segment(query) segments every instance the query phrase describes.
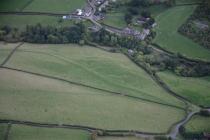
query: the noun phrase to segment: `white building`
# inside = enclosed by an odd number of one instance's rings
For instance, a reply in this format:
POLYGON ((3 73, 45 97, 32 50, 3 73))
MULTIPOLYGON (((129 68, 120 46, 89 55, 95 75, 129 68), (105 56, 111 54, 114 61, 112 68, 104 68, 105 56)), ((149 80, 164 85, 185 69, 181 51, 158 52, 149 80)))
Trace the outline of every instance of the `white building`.
POLYGON ((78 16, 79 14, 79 16, 83 14, 82 9, 78 9, 76 10, 77 14, 78 16))
POLYGON ((61 18, 66 19, 67 19, 67 16, 64 16, 61 18))

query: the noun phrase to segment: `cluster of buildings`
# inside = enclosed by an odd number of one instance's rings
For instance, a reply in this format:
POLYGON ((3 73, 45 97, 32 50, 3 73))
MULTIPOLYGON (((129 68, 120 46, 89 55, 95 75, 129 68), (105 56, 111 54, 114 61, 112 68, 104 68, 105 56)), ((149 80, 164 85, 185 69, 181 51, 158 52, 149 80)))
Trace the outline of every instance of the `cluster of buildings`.
POLYGON ((194 21, 193 24, 194 22, 195 26, 203 30, 207 30, 209 27, 208 22, 203 22, 205 21, 201 22, 203 21, 194 21))
POLYGON ((105 2, 107 0, 93 0, 95 5, 98 6, 99 6, 105 2))
MULTIPOLYGON (((126 36, 132 36, 136 38, 141 40, 145 40, 145 39, 150 33, 150 29, 144 29, 141 31, 140 31, 130 28, 127 27, 127 28, 121 30, 121 29, 117 31, 119 34, 126 36)), ((98 10, 94 15, 92 15, 93 20, 96 21, 103 19, 104 16, 100 11, 104 8, 110 4, 110 2, 116 2, 116 0, 90 0, 91 4, 95 6, 98 10)), ((63 19, 72 19, 76 18, 89 17, 92 13, 92 9, 91 5, 87 4, 83 9, 76 9, 76 11, 72 14, 67 16, 63 16, 63 19)), ((149 21, 151 19, 149 18, 145 18, 141 17, 143 18, 138 18, 137 21, 138 24, 143 24, 149 21)), ((93 26, 93 27, 88 28, 93 31, 97 31, 101 29, 97 26, 93 26)), ((156 26, 156 22, 155 24, 152 26, 156 26)))
MULTIPOLYGON (((149 18, 142 17, 140 17, 136 19, 136 23, 140 25, 142 25, 148 22, 150 22, 148 21, 152 18, 147 17, 149 18)), ((157 24, 155 21, 151 26, 151 28, 153 28, 158 25, 157 24)))
POLYGON ((91 14, 92 10, 90 6, 86 6, 82 9, 76 9, 75 13, 72 13, 78 16, 82 16, 89 17, 91 14))
POLYGON ((143 40, 150 34, 150 30, 148 29, 143 29, 141 33, 140 31, 130 28, 126 27, 128 28, 123 29, 122 34, 125 35, 129 35, 141 40, 143 40))

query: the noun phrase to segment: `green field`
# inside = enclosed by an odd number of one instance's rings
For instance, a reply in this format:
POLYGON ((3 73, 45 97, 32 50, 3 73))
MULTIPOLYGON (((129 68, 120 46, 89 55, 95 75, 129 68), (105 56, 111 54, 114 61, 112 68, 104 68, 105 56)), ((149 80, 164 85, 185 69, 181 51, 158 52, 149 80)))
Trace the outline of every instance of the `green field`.
POLYGON ((128 58, 121 54, 111 53, 95 48, 86 46, 80 47, 76 45, 43 45, 25 44, 20 47, 7 64, 7 66, 11 67, 25 70, 44 74, 58 77, 96 87, 113 91, 124 93, 138 97, 155 101, 174 105, 178 106, 183 107, 182 102, 170 95, 156 84, 144 71, 129 60, 128 58))
POLYGON ((192 14, 196 7, 194 6, 181 6, 177 7, 174 7, 167 10, 155 18, 158 25, 155 30, 156 30, 157 34, 156 38, 154 39, 154 43, 158 44, 163 48, 169 51, 176 53, 180 53, 185 56, 191 58, 197 59, 210 60, 210 51, 206 49, 198 44, 194 43, 193 41, 182 35, 177 32, 178 28, 186 21, 188 17, 192 14))
POLYGON ((3 26, 8 25, 12 27, 15 27, 19 29, 26 29, 24 28, 28 25, 35 25, 39 23, 40 23, 45 26, 48 25, 57 27, 70 26, 75 22, 71 20, 64 20, 63 22, 59 22, 59 19, 61 19, 61 17, 44 16, 40 16, 32 15, 34 16, 24 15, 0 15, 0 27, 3 26))
POLYGON ((31 1, 33 0, 1 0, 0 3, 0 11, 18 11, 18 12, 23 10, 30 2, 31 1))
POLYGON ((120 12, 113 12, 107 13, 105 19, 103 21, 104 24, 108 24, 107 25, 116 27, 121 28, 125 28, 127 26, 124 19, 124 14, 121 10, 120 12))
POLYGON ((4 140, 5 134, 7 129, 7 125, 5 124, 0 124, 0 140, 4 140))
POLYGON ((136 130, 151 132, 166 132, 172 124, 182 119, 185 115, 184 111, 174 108, 147 102, 140 101, 123 96, 115 95, 97 90, 71 84, 59 81, 14 71, 4 69, 0 69, 0 91, 1 89, 0 98, 0 119, 10 119, 40 122, 47 122, 61 124, 73 124, 89 126, 98 128, 111 129, 136 130))
POLYGON ((33 0, 31 4, 26 7, 23 11, 27 11, 40 12, 45 12, 62 13, 69 13, 79 8, 83 8, 85 6, 86 2, 86 0, 78 0, 74 1, 70 0, 33 0))
POLYGON ((210 106, 210 96, 209 92, 210 86, 210 77, 197 78, 183 77, 178 76, 170 72, 159 72, 158 74, 162 80, 172 88, 172 90, 173 90, 180 95, 187 98, 197 105, 210 106))
POLYGON ((14 44, 8 43, 0 42, 0 64, 5 60, 8 55, 18 44, 19 43, 12 43, 14 44))
POLYGON ((185 125, 186 132, 200 133, 203 132, 210 132, 210 117, 206 117, 198 116, 199 115, 195 116, 185 125))
POLYGON ((88 132, 77 130, 68 129, 50 128, 44 128, 34 127, 19 125, 12 125, 9 135, 9 136, 8 140, 89 140, 90 138, 88 132))
POLYGON ((63 13, 68 13, 73 11, 78 8, 82 8, 85 6, 86 2, 86 0, 78 0, 74 1, 70 0, 33 0, 1 0, 0 3, 0 11, 23 11, 40 12, 46 12, 63 13))

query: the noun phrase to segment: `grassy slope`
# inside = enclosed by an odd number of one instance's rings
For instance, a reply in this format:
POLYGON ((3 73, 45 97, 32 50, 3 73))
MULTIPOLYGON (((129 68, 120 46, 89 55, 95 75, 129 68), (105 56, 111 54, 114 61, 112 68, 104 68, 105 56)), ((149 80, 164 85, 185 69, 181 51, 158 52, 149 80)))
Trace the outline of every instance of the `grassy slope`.
POLYGON ((6 134, 7 126, 6 124, 0 124, 0 140, 4 140, 5 134, 6 134))
POLYGON ((12 27, 16 27, 20 29, 24 29, 26 26, 27 25, 36 25, 37 23, 41 23, 43 25, 47 25, 59 27, 64 26, 68 26, 72 25, 73 21, 69 20, 66 20, 60 23, 58 22, 60 18, 58 17, 42 16, 28 16, 24 15, 20 16, 16 15, 0 15, 0 26, 8 25, 12 27))
POLYGON ((177 99, 170 95, 161 88, 140 68, 134 64, 122 54, 116 54, 107 52, 91 47, 86 46, 81 48, 80 46, 72 47, 75 45, 42 45, 24 44, 14 55, 10 61, 9 60, 8 66, 12 67, 26 70, 45 74, 64 78, 73 81, 96 87, 110 90, 125 93, 136 96, 164 103, 167 103, 179 106, 184 106, 177 99), (39 51, 48 53, 52 54, 51 56, 43 54, 37 53, 25 52, 21 52, 21 50, 30 50, 34 52, 39 51))
POLYGON ((14 50, 15 46, 19 45, 16 43, 10 44, 12 43, 6 44, 4 42, 0 42, 0 64, 1 64, 12 50, 13 48, 14 50))
POLYGON ((163 80, 175 91, 182 96, 183 96, 189 99, 193 102, 200 105, 206 106, 210 106, 210 90, 209 92, 210 86, 210 77, 200 78, 188 78, 176 76, 176 75, 169 72, 160 72, 158 74, 162 80, 163 80))
POLYGON ((182 6, 178 7, 174 7, 165 11, 156 18, 158 25, 156 28, 157 34, 156 38, 155 38, 154 42, 158 44, 165 49, 175 53, 180 53, 188 57, 193 58, 199 59, 210 60, 210 51, 209 51, 203 47, 198 44, 194 43, 193 41, 182 35, 177 32, 177 30, 187 19, 192 13, 194 11, 195 7, 196 6, 182 6))
POLYGON ((10 130, 9 140, 89 140, 89 136, 90 137, 88 133, 84 131, 67 129, 46 128, 42 128, 34 127, 19 125, 12 125, 11 132, 10 130))
POLYGON ((22 11, 22 10, 27 4, 27 3, 31 1, 32 0, 1 0, 0 3, 0 11, 22 11))
POLYGON ((175 122, 183 118, 184 112, 170 107, 140 101, 126 97, 117 95, 113 95, 95 90, 73 85, 59 81, 14 71, 0 69, 0 107, 0 119, 10 119, 25 120, 39 122, 43 122, 77 124, 109 129, 120 129, 137 130, 153 132, 166 132, 169 127, 175 122))
POLYGON ((202 132, 210 132, 210 117, 194 116, 185 126, 187 132, 199 132, 197 133, 202 132))
POLYGON ((26 11, 30 11, 43 12, 47 12, 64 13, 68 13, 73 11, 77 9, 78 8, 83 8, 86 2, 86 0, 74 0, 76 1, 70 0, 33 0, 33 2, 23 10, 26 11), (50 7, 49 5, 50 3, 50 7))

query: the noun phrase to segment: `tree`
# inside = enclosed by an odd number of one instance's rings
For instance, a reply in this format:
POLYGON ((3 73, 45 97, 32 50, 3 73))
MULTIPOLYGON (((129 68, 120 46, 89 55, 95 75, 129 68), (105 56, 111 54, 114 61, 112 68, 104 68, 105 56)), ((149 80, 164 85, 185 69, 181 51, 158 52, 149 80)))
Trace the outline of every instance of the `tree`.
POLYGON ((147 0, 131 0, 130 4, 129 5, 133 7, 137 7, 141 6, 145 7, 149 6, 149 1, 147 0))
POLYGON ((141 16, 145 18, 150 18, 151 16, 151 15, 150 11, 146 10, 145 10, 141 12, 141 16))
POLYGON ((138 8, 134 7, 129 7, 128 10, 132 15, 138 15, 139 13, 139 12, 138 8))
POLYGON ((208 6, 210 9, 210 0, 206 0, 208 6))
POLYGON ((0 39, 2 39, 6 33, 5 32, 4 30, 0 30, 0 39))
POLYGON ((126 13, 124 17, 126 23, 128 24, 132 23, 132 15, 130 13, 126 13))
POLYGON ((130 4, 130 6, 135 7, 136 7, 140 6, 141 2, 140 1, 142 0, 131 0, 130 4))
POLYGON ((6 34, 10 33, 12 29, 11 28, 10 26, 6 25, 1 28, 4 32, 5 31, 6 34))
POLYGON ((50 26, 47 26, 45 27, 40 24, 38 24, 34 26, 28 26, 27 25, 26 30, 23 34, 23 36, 25 40, 26 41, 34 43, 78 43, 82 40, 84 39, 84 35, 86 31, 84 24, 80 23, 79 23, 70 27, 66 27, 58 28, 50 26))
POLYGON ((167 0, 165 3, 166 5, 170 7, 174 5, 175 5, 176 1, 177 0, 167 0))
POLYGON ((47 39, 48 37, 48 43, 51 43, 56 44, 60 42, 59 38, 56 36, 51 34, 49 35, 48 35, 47 39))

